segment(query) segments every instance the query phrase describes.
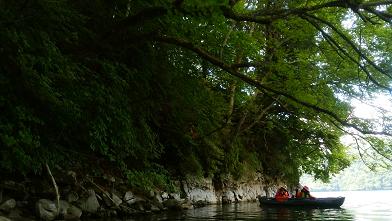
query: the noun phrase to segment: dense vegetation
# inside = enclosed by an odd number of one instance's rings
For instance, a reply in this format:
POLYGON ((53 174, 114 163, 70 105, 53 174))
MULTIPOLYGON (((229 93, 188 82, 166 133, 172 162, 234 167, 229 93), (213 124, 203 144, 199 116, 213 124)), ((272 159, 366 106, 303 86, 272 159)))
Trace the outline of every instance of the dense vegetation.
POLYGON ((242 0, 238 1, 200 0, 131 0, 86 0, 80 1, 64 0, 0 1, 0 167, 3 173, 33 174, 41 172, 44 165, 84 169, 95 168, 97 173, 113 173, 128 177, 136 187, 154 186, 163 187, 170 177, 190 175, 217 177, 230 175, 236 178, 258 171, 270 176, 294 182, 305 172, 324 180, 349 165, 349 157, 339 139, 342 134, 349 133, 354 137, 371 145, 368 152, 359 148, 364 157, 377 153, 377 162, 386 165, 391 158, 391 151, 387 139, 381 140, 381 135, 389 135, 391 131, 388 115, 384 115, 384 123, 360 119, 351 114, 350 99, 368 99, 372 94, 390 90, 391 70, 390 12, 392 8, 387 1, 332 1, 242 0), (345 25, 348 20, 353 23, 349 29, 345 25))

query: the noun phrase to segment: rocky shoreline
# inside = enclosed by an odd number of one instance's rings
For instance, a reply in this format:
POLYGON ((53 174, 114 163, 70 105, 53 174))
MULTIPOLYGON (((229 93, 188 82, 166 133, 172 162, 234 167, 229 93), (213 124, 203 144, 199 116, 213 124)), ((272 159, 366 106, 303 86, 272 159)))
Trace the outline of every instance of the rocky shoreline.
POLYGON ((259 174, 247 180, 237 181, 230 179, 215 181, 209 178, 188 178, 176 182, 180 191, 171 193, 158 190, 153 190, 148 193, 141 193, 130 189, 124 181, 119 178, 109 177, 89 177, 77 178, 75 172, 69 171, 66 176, 57 179, 58 190, 56 195, 56 188, 48 180, 18 182, 11 180, 5 180, 0 182, 0 221, 19 220, 23 221, 39 219, 47 221, 58 220, 75 220, 87 217, 95 218, 108 217, 127 217, 139 214, 157 213, 168 210, 178 210, 191 209, 212 204, 225 204, 256 200, 258 196, 270 196, 276 186, 267 181, 259 174))

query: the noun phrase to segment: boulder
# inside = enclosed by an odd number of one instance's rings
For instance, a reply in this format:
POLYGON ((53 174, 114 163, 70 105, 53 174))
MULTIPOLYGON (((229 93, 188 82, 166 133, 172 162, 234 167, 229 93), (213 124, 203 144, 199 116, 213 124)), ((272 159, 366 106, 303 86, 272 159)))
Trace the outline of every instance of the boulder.
POLYGON ((97 197, 94 190, 90 189, 88 191, 88 197, 80 200, 80 207, 82 210, 83 211, 90 213, 96 213, 98 210, 100 206, 99 202, 98 201, 97 197))
POLYGON ((67 211, 70 206, 71 205, 67 202, 63 200, 60 200, 59 203, 60 208, 59 211, 59 215, 63 216, 65 215, 67 211))
POLYGON ((161 197, 164 201, 165 200, 169 199, 169 195, 165 192, 163 192, 161 193, 161 197))
POLYGON ((132 203, 136 202, 136 197, 131 191, 127 191, 124 196, 124 201, 129 205, 134 204, 132 203))
POLYGON ((50 200, 44 199, 40 199, 36 204, 36 210, 37 214, 42 220, 49 221, 54 220, 57 216, 57 208, 54 202, 50 200))
POLYGON ((169 196, 170 199, 180 200, 181 198, 179 193, 170 193, 169 196))
POLYGON ((145 200, 139 198, 139 199, 132 204, 129 205, 129 206, 137 211, 142 212, 150 211, 151 209, 151 204, 149 203, 145 200))
POLYGON ((76 220, 80 219, 80 218, 82 214, 82 210, 77 207, 73 205, 70 205, 66 211, 66 213, 64 215, 64 219, 67 220, 76 220))
POLYGON ((113 206, 118 207, 122 202, 122 200, 114 193, 110 193, 106 192, 103 194, 103 198, 106 205, 110 207, 113 206), (110 196, 111 199, 110 200, 108 196, 110 196))
POLYGON ((112 193, 111 197, 112 195, 112 201, 113 199, 114 203, 116 206, 117 207, 123 202, 119 196, 114 193, 112 193))
POLYGON ((153 201, 155 201, 161 203, 163 202, 161 195, 158 193, 156 191, 153 197, 153 201))
POLYGON ((5 201, 0 205, 0 210, 6 212, 6 213, 10 212, 14 207, 15 209, 16 203, 15 199, 9 199, 5 201))
POLYGON ((182 208, 181 203, 182 205, 181 201, 174 199, 169 199, 165 201, 164 200, 163 205, 170 210, 181 210, 182 208))

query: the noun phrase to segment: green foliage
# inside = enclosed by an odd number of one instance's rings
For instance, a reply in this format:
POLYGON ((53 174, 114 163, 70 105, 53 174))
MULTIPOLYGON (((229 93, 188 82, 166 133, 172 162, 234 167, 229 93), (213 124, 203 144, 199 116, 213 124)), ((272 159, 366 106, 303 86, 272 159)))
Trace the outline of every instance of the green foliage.
MULTIPOLYGON (((350 159, 339 139, 343 132, 336 118, 345 119, 363 129, 370 130, 377 128, 377 124, 368 120, 351 118, 351 108, 346 98, 368 95, 381 90, 377 85, 369 84, 369 73, 364 72, 348 55, 357 53, 347 40, 364 42, 364 53, 388 70, 390 62, 390 30, 356 21, 362 29, 346 30, 341 24, 348 12, 332 7, 312 11, 313 15, 327 20, 336 27, 335 31, 324 23, 317 23, 346 53, 342 52, 315 27, 296 11, 288 16, 290 9, 319 5, 319 1, 238 1, 231 12, 229 1, 141 1, 116 0, 56 1, 43 0, 17 1, 0 2, 0 110, 0 169, 27 174, 31 172, 39 173, 45 163, 70 167, 78 164, 89 165, 90 161, 99 159, 122 172, 132 186, 146 192, 154 188, 171 190, 170 177, 230 175, 236 178, 259 171, 266 175, 295 183, 302 173, 309 173, 322 180, 328 180, 334 174, 348 166, 350 159), (270 90, 257 89, 232 75, 253 79, 270 90), (330 110, 334 115, 322 113, 321 109, 330 110), (347 39, 342 38, 338 31, 346 35, 347 39), (248 68, 247 63, 256 63, 248 68)), ((369 137, 369 141, 377 152, 388 157, 391 153, 388 142, 369 137)), ((376 73, 376 67, 369 67, 370 74, 382 84, 389 85, 389 77, 376 73)))
POLYGON ((172 181, 169 175, 164 171, 155 172, 151 171, 141 171, 131 170, 127 172, 127 174, 128 184, 134 189, 143 193, 148 193, 152 190, 154 190, 158 189, 162 191, 173 192, 178 191, 172 182, 172 181))

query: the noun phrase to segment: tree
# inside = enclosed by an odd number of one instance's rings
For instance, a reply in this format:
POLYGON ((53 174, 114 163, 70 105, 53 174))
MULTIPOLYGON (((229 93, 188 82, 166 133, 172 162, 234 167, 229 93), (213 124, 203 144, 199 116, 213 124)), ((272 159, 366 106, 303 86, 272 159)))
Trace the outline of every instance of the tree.
POLYGON ((116 0, 59 1, 37 0, 27 1, 0 2, 1 7, 0 39, 4 44, 0 51, 1 92, 0 105, 5 113, 0 117, 1 157, 0 167, 27 173, 33 169, 37 171, 46 163, 69 162, 75 155, 102 160, 103 164, 115 165, 123 173, 134 176, 143 171, 149 174, 167 174, 181 176, 192 174, 208 176, 233 175, 237 178, 251 171, 261 171, 266 175, 296 182, 302 172, 312 173, 318 178, 325 180, 348 165, 349 159, 339 139, 342 134, 349 133, 358 140, 367 141, 385 166, 392 159, 387 137, 391 134, 387 114, 382 129, 374 122, 352 116, 349 100, 367 98, 384 91, 389 92, 390 72, 390 54, 389 29, 391 1, 280 1, 260 0, 221 1, 211 0, 140 1, 116 0), (350 30, 343 25, 350 20, 356 25, 350 30))

